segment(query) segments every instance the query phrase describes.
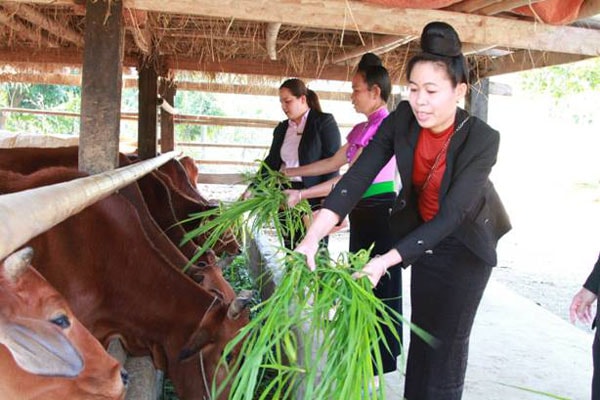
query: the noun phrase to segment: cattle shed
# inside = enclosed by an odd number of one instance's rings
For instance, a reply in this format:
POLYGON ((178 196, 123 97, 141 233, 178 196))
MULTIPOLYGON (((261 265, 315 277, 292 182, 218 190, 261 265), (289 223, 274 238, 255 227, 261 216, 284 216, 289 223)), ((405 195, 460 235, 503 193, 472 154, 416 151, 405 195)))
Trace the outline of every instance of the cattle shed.
MULTIPOLYGON (((426 23, 436 20, 448 22, 456 28, 464 44, 463 49, 471 68, 474 87, 466 105, 471 112, 485 119, 490 76, 573 62, 600 56, 600 0, 210 0, 60 0, 10 1, 0 0, 0 82, 19 82, 82 86, 78 167, 86 172, 108 174, 119 165, 120 120, 127 117, 120 109, 122 88, 137 87, 139 91, 138 130, 138 154, 141 159, 153 159, 159 152, 167 153, 174 149, 174 116, 171 109, 178 89, 231 94, 276 95, 278 84, 287 77, 300 77, 306 81, 321 80, 349 82, 362 53, 373 52, 380 56, 397 86, 404 85, 406 63, 419 48, 419 36, 426 23), (135 70, 136 79, 126 78, 135 70), (159 124, 161 134, 159 143, 157 136, 159 124)), ((142 174, 174 155, 170 153, 149 161, 142 174)), ((347 93, 319 92, 321 98, 346 99, 347 93)), ((204 124, 224 124, 217 118, 206 118, 204 124)), ((25 241, 4 244, 12 251, 25 241)), ((253 125, 254 121, 237 119, 236 124, 253 125)), ((149 398, 145 395, 132 394, 130 398, 149 398)), ((20 197, 12 197, 14 203, 24 203, 20 197)), ((59 209, 48 202, 45 207, 59 209)))
MULTIPOLYGON (((48 0, 26 1, 0 1, 0 81, 81 85, 82 91, 80 146, 80 168, 97 173, 117 166, 121 89, 126 85, 139 87, 138 151, 141 158, 151 158, 158 152, 173 150, 173 116, 167 112, 178 88, 220 93, 276 94, 276 84, 286 77, 297 76, 309 82, 316 79, 348 82, 361 55, 369 51, 380 55, 396 84, 402 84, 407 60, 418 48, 419 34, 426 23, 437 19, 452 24, 460 34, 477 89, 467 105, 473 113, 485 118, 487 78, 496 75, 573 62, 600 55, 600 21, 594 17, 600 13, 600 0, 310 0, 257 1, 253 0, 174 0, 167 2, 151 0, 48 0), (134 82, 123 78, 123 72, 136 69, 138 78, 134 82), (160 150, 156 135, 158 123, 161 127, 160 150), (165 104, 158 119, 157 101, 165 104)), ((335 97, 335 92, 320 95, 335 97)))

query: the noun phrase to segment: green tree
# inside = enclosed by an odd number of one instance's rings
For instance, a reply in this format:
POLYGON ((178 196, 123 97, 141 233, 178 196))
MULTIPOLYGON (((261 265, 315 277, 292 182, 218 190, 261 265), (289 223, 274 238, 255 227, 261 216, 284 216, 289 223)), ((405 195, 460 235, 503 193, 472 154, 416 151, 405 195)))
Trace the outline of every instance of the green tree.
MULTIPOLYGON (((74 112, 79 112, 80 106, 80 88, 76 86, 48 85, 40 84, 15 83, 10 82, 0 85, 0 100, 4 106, 15 108, 38 109, 50 109, 74 112)), ((0 128, 6 127, 11 130, 19 131, 49 133, 78 134, 79 130, 79 122, 77 118, 62 116, 44 116, 28 114, 9 113, 0 122, 0 128)))
MULTIPOLYGON (((206 93, 189 91, 179 91, 175 97, 175 106, 182 114, 191 115, 202 115, 223 116, 224 112, 217 106, 214 96, 206 93)), ((220 127, 185 124, 177 124, 175 130, 176 140, 183 141, 203 141, 214 138, 220 127)))
POLYGON ((575 63, 531 70, 522 73, 522 84, 524 89, 530 91, 542 94, 548 94, 557 100, 566 96, 596 90, 600 85, 600 58, 595 58, 575 63))

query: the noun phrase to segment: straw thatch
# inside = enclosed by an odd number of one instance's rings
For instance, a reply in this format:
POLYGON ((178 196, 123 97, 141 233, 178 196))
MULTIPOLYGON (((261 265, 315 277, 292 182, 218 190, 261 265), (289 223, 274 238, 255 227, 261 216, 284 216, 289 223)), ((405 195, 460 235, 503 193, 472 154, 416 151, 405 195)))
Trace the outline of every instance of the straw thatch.
MULTIPOLYGON (((124 37, 124 65, 136 68, 142 63, 151 63, 161 75, 182 80, 184 70, 202 72, 193 80, 224 83, 223 73, 246 75, 245 83, 268 87, 288 76, 348 80, 360 56, 368 50, 380 54, 397 83, 402 80, 407 60, 418 47, 418 34, 426 21, 442 19, 454 25, 465 42, 465 51, 478 77, 574 61, 600 55, 600 23, 591 17, 600 11, 600 0, 539 1, 491 0, 438 1, 386 0, 358 1, 354 0, 304 1, 206 0, 195 2, 176 0, 165 2, 150 0, 136 0, 123 3, 124 37)), ((0 80, 26 81, 42 74, 47 83, 57 82, 60 76, 77 75, 77 69, 64 73, 64 66, 79 68, 83 55, 86 1, 38 0, 0 2, 0 59, 5 67, 0 72, 0 80)))

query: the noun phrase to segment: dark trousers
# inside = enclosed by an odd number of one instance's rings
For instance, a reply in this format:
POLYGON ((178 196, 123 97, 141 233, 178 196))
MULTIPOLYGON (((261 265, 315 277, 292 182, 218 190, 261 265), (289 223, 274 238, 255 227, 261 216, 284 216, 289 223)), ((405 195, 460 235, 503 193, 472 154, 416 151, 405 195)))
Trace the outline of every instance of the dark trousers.
MULTIPOLYGON (((294 230, 293 235, 291 234, 284 235, 284 247, 292 251, 300 242, 303 239, 306 232, 306 228, 302 230, 294 230)), ((320 209, 323 198, 319 198, 315 199, 308 199, 310 206, 313 211, 320 209)), ((303 182, 293 181, 291 183, 291 189, 300 190, 305 188, 303 182)), ((327 249, 328 245, 328 235, 320 241, 320 249, 327 249)), ((285 225, 285 219, 280 217, 280 222, 285 225)))
MULTIPOLYGON (((374 243, 371 255, 385 254, 394 244, 389 228, 389 211, 393 204, 395 193, 374 196, 360 201, 350 214, 350 230, 349 251, 355 252, 361 249, 367 249, 374 243)), ((389 307, 401 314, 402 310, 402 281, 400 264, 388 269, 389 274, 383 277, 374 289, 374 294, 389 307)), ((385 342, 379 341, 379 351, 382 361, 384 373, 395 371, 397 367, 397 357, 400 353, 401 344, 387 326, 382 326, 385 342)), ((398 336, 402 339, 402 326, 399 320, 395 329, 398 336)))
POLYGON ((422 256, 411 268, 411 322, 433 335, 439 341, 436 346, 426 343, 411 331, 404 395, 407 400, 459 400, 462 396, 468 356, 469 339, 476 312, 491 273, 491 267, 487 265, 456 239, 450 237, 445 239, 433 249, 433 253, 422 256))

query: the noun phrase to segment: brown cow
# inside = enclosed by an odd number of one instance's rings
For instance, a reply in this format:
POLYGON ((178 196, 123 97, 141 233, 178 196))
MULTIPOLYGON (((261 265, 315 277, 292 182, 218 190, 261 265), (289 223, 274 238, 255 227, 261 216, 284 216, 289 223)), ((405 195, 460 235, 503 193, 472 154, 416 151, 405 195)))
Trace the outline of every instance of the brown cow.
POLYGON ((195 162, 189 157, 184 157, 178 160, 172 160, 164 164, 158 168, 161 172, 169 176, 175 186, 177 186, 182 192, 204 204, 209 204, 208 200, 203 197, 198 191, 196 183, 198 175, 198 170, 193 171, 191 165, 195 166, 195 162))
MULTIPOLYGON (((159 197, 153 205, 149 205, 150 214, 155 218, 162 218, 161 228, 166 229, 188 217, 190 213, 196 213, 204 210, 211 205, 201 196, 199 192, 191 187, 185 171, 179 162, 172 159, 160 168, 169 176, 169 180, 161 174, 162 186, 153 188, 159 197), (168 199, 171 206, 166 206, 168 199), (187 179, 188 185, 184 184, 187 179)), ((45 167, 54 166, 64 166, 78 168, 78 146, 57 148, 22 148, 0 149, 0 170, 7 170, 27 174, 45 167)), ((240 247, 232 232, 227 232, 213 250, 218 255, 239 254, 240 247)), ((119 153, 119 163, 121 167, 137 160, 137 155, 126 155, 119 153)), ((176 232, 177 228, 172 228, 172 232, 168 232, 177 245, 181 245, 177 239, 182 233, 176 232)), ((183 251, 189 259, 194 250, 188 245, 183 251)), ((180 225, 179 231, 193 229, 193 224, 180 225)), ((154 173, 156 179, 145 178, 151 181, 150 185, 157 185, 158 172, 154 173)), ((201 237, 196 243, 202 245, 201 237)), ((143 189, 144 196, 150 195, 143 189)))
POLYGON ((179 159, 179 162, 185 170, 187 175, 189 179, 190 184, 197 189, 197 184, 199 173, 198 167, 194 159, 188 156, 184 156, 179 159))
MULTIPOLYGON (((146 206, 141 205, 136 188, 120 190, 137 208, 145 227, 149 230, 147 234, 150 240, 179 268, 186 266, 197 251, 197 244, 192 241, 180 246, 185 231, 177 219, 176 215, 187 217, 186 211, 173 209, 171 198, 180 199, 181 196, 173 194, 174 186, 163 183, 168 178, 160 179, 156 176, 144 178, 138 185, 144 183, 144 194, 146 206), (166 232, 166 236, 160 234, 150 225, 155 225, 144 217, 149 214, 151 219, 155 219, 158 226, 166 232), (174 249, 173 245, 177 246, 183 257, 174 249), (171 239, 172 244, 165 243, 165 238, 171 239)), ((78 157, 78 146, 60 148, 28 148, 0 149, 0 169, 22 173, 29 173, 47 166, 66 166, 76 168, 78 157)), ((201 266, 189 266, 185 271, 196 280, 201 280, 211 274, 217 274, 211 279, 223 282, 221 271, 212 271, 218 267, 215 255, 211 249, 195 263, 201 266)), ((233 254, 239 254, 239 245, 233 235, 230 233, 225 235, 222 248, 216 247, 218 251, 233 254)), ((177 207, 184 207, 191 212, 197 212, 205 209, 202 204, 187 199, 177 203, 177 207)), ((173 171, 171 175, 176 176, 176 180, 181 180, 181 174, 185 174, 181 166, 177 167, 178 163, 173 163, 172 167, 167 167, 165 171, 173 171)), ((119 154, 119 165, 126 165, 130 163, 129 155, 119 154)), ((223 286, 218 286, 214 288, 225 294, 229 291, 223 286)), ((133 154, 134 161, 138 158, 133 154)))
MULTIPOLYGON (((35 266, 42 274, 70 303, 75 313, 84 325, 105 345, 114 337, 120 337, 128 353, 135 356, 151 355, 156 368, 164 370, 172 381, 179 396, 185 399, 204 399, 215 376, 217 382, 222 382, 225 373, 225 368, 216 368, 224 347, 248 321, 248 311, 243 309, 251 296, 247 295, 230 302, 204 289, 166 261, 165 257, 147 240, 137 212, 129 202, 119 195, 111 195, 31 240, 30 245, 36 248, 35 266), (180 355, 188 356, 181 361, 180 355)), ((62 168, 48 168, 27 176, 0 170, 0 194, 68 180, 83 175, 78 171, 62 168)), ((229 396, 226 390, 222 398, 229 396)))
MULTIPOLYGON (((224 279, 221 268, 217 264, 216 256, 210 249, 194 264, 190 265, 189 259, 186 254, 181 253, 186 251, 193 255, 197 250, 197 246, 191 242, 179 248, 174 243, 165 233, 150 214, 148 208, 148 203, 142 196, 142 194, 137 184, 133 184, 127 186, 119 191, 119 195, 124 196, 135 208, 137 212, 145 234, 148 239, 159 251, 166 258, 167 262, 171 264, 176 268, 182 270, 195 281, 200 284, 209 291, 214 291, 230 302, 235 296, 235 294, 229 283, 224 279)), ((180 231, 181 227, 176 226, 166 231, 172 236, 174 232, 180 231)), ((179 237, 184 237, 182 232, 179 237)))
POLYGON ((26 248, 12 254, 4 260, 0 270, 0 392, 3 399, 33 400, 38 399, 54 400, 77 399, 123 399, 125 394, 126 373, 122 370, 118 362, 106 352, 102 346, 83 326, 74 316, 66 301, 30 264, 33 254, 32 248, 26 248))

